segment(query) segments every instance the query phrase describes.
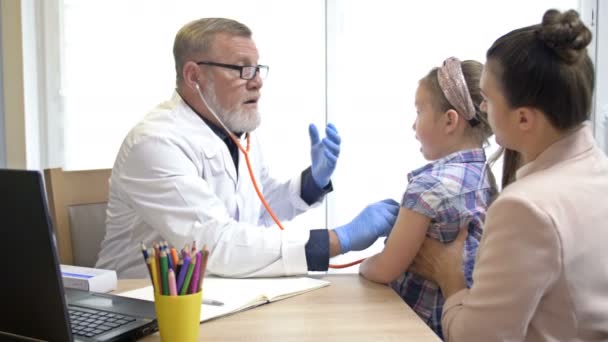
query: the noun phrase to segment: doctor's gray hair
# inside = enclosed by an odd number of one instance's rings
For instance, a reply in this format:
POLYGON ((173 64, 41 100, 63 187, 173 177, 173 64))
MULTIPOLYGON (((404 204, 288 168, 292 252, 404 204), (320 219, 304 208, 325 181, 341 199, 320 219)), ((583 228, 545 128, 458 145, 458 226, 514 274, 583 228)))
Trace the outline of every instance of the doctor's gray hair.
POLYGON ((182 80, 182 71, 184 64, 192 58, 201 54, 210 52, 213 39, 216 34, 224 33, 235 36, 251 38, 252 34, 251 30, 245 25, 235 20, 224 18, 203 18, 191 22, 182 27, 177 33, 174 41, 173 52, 175 61, 176 79, 178 83, 182 80))

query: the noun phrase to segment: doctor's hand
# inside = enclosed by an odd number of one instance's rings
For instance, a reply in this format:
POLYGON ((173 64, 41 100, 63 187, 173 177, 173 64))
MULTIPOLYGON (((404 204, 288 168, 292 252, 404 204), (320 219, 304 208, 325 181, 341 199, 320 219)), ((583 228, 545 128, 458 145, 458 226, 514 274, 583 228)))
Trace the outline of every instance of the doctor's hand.
POLYGON ((381 236, 385 236, 395 223, 400 207, 399 203, 391 199, 387 199, 369 205, 348 224, 334 229, 340 244, 340 251, 342 254, 350 251, 358 251, 366 249, 370 246, 381 236))
POLYGON ((312 176, 315 182, 320 188, 324 188, 329 184, 331 176, 335 169, 340 150, 340 144, 341 140, 334 125, 330 123, 325 129, 326 137, 321 140, 315 124, 309 124, 309 133, 311 144, 311 151, 312 163, 311 170, 312 176))

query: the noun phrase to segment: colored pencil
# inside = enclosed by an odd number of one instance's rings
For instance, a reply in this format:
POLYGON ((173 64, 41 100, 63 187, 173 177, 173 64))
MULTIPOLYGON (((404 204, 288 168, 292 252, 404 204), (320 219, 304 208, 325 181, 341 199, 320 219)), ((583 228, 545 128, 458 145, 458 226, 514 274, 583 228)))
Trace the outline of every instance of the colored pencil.
POLYGON ((184 295, 187 294, 187 291, 189 287, 193 272, 195 264, 196 263, 191 261, 186 274, 186 277, 182 285, 181 292, 180 290, 180 295, 184 295))
POLYGON ((169 295, 174 296, 178 295, 177 294, 176 283, 175 274, 173 270, 171 268, 168 272, 168 279, 169 295))
MULTIPOLYGON (((172 256, 173 266, 174 264, 176 268, 179 262, 179 257, 176 249, 175 248, 171 248, 170 250, 171 258, 172 256)), ((177 274, 177 269, 176 272, 177 274)))
POLYGON ((183 260, 181 259, 179 259, 178 263, 177 263, 175 271, 176 276, 177 278, 177 274, 178 276, 180 272, 183 264, 183 260))
POLYGON ((188 294, 193 294, 197 292, 198 283, 200 272, 201 260, 202 256, 200 251, 196 253, 196 260, 192 278, 190 284, 188 294))
POLYGON ((188 269, 191 262, 191 260, 190 256, 186 255, 183 261, 183 264, 178 275, 177 282, 177 287, 178 291, 180 291, 183 285, 186 275, 188 269))
POLYGON ((150 266, 150 269, 154 271, 151 272, 152 281, 154 290, 157 293, 161 293, 159 285, 159 280, 157 276, 156 269, 156 261, 155 257, 152 255, 148 257, 148 261, 147 261, 150 266))
POLYGON ((167 256, 165 250, 160 252, 161 272, 162 294, 165 295, 169 295, 168 278, 168 265, 167 256))
POLYGON ((162 281, 161 272, 160 253, 160 247, 158 243, 154 243, 154 252, 153 256, 155 257, 156 261, 156 270, 158 281, 159 289, 159 293, 162 293, 162 281))
POLYGON ((186 244, 182 249, 182 258, 185 258, 186 255, 190 255, 190 249, 189 244, 186 244))
POLYGON ((198 292, 202 290, 202 285, 206 270, 209 255, 209 251, 204 247, 203 246, 202 255, 201 266, 200 268, 201 270, 198 282, 197 291, 198 292))
POLYGON ((141 245, 142 253, 145 261, 148 257, 148 253, 145 245, 142 241, 141 243, 141 245))
POLYGON ((165 252, 167 256, 168 269, 171 269, 175 271, 175 267, 173 263, 172 256, 170 255, 170 251, 166 245, 165 247, 165 252))

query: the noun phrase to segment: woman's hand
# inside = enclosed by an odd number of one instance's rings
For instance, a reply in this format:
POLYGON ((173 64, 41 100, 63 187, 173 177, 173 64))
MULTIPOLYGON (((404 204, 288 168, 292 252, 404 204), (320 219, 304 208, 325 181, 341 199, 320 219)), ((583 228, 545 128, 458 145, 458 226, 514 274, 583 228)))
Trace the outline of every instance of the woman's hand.
POLYGON ((442 291, 443 295, 446 299, 453 294, 461 290, 466 288, 466 284, 464 274, 462 269, 463 265, 463 257, 464 243, 468 233, 466 227, 462 227, 455 241, 447 244, 444 244, 434 239, 427 237, 409 269, 409 271, 419 275, 438 284, 442 291))

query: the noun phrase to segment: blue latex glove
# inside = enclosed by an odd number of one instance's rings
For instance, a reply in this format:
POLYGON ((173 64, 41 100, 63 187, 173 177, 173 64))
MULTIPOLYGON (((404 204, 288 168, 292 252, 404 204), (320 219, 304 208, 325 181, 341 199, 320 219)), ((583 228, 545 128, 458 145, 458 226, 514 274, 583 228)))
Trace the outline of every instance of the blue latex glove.
POLYGON ((343 226, 333 229, 338 237, 341 248, 341 253, 363 250, 370 246, 381 236, 386 236, 393 226, 396 220, 400 207, 399 203, 391 199, 384 200, 369 205, 349 223, 343 226))
POLYGON ((324 188, 329 184, 331 176, 335 169, 340 150, 340 144, 341 140, 334 125, 330 123, 327 126, 325 131, 326 137, 320 140, 318 131, 314 124, 309 124, 309 132, 311 144, 311 156, 312 160, 311 173, 314 181, 320 188, 324 188))

